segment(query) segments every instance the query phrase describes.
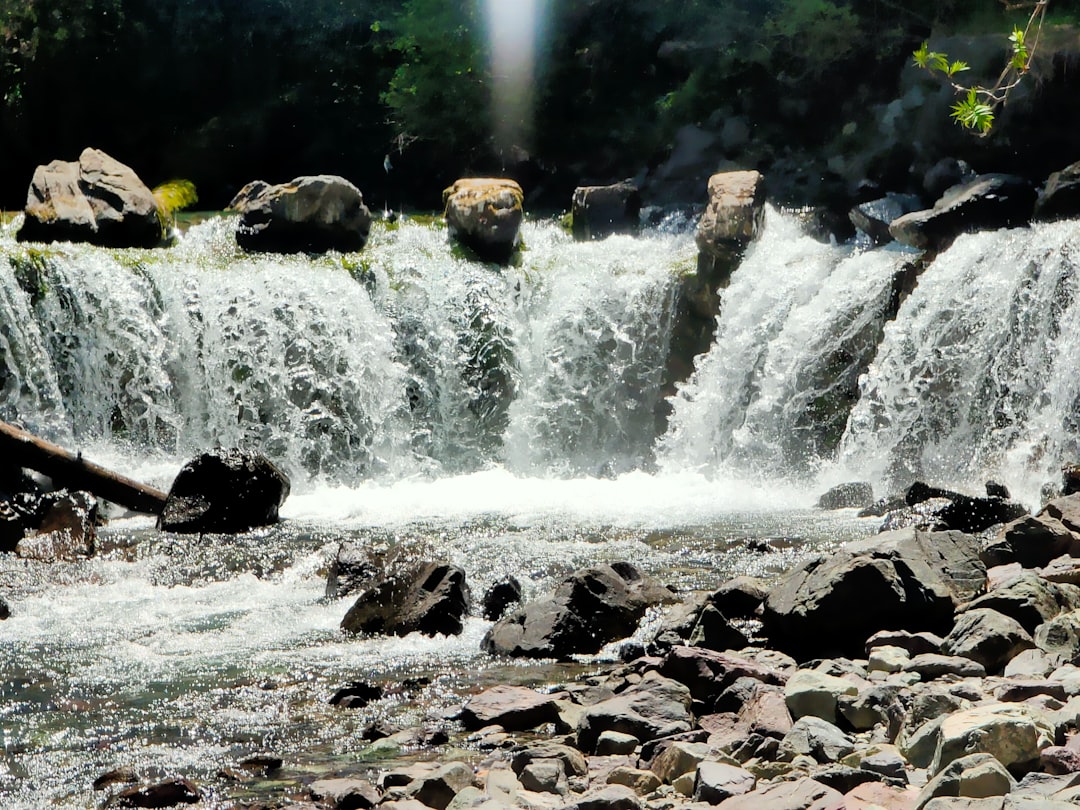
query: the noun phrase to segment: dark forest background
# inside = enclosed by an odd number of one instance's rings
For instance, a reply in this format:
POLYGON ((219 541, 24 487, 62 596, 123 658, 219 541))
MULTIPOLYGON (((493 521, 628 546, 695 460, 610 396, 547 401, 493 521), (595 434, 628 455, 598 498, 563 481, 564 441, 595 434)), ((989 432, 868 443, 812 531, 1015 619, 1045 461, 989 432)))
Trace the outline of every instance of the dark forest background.
MULTIPOLYGON (((492 81, 482 4, 456 0, 0 0, 0 205, 21 208, 34 166, 56 158, 74 160, 85 145, 100 148, 133 167, 149 185, 179 177, 196 182, 203 208, 220 208, 250 179, 280 182, 301 174, 335 173, 356 182, 373 206, 437 208, 439 190, 458 175, 496 173, 516 176, 539 206, 564 207, 574 185, 633 176, 667 159, 675 133, 688 123, 715 128, 735 116, 754 127, 743 160, 767 171, 780 142, 814 148, 833 141, 859 110, 893 97, 899 71, 930 32, 1004 32, 1031 12, 992 0, 549 0, 540 36, 535 113, 520 144, 495 144, 489 99, 492 81), (387 154, 394 168, 387 174, 382 165, 387 154)), ((1070 22, 1080 11, 1080 0, 1059 0, 1050 7, 1056 21, 1070 22)))

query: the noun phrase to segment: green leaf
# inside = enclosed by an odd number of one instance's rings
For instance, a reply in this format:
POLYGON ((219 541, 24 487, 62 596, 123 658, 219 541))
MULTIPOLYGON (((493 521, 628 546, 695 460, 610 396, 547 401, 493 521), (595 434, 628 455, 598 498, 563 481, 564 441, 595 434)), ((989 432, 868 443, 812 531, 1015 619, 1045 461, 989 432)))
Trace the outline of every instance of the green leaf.
POLYGON ((965 62, 957 60, 950 65, 947 73, 950 77, 960 72, 966 71, 970 69, 969 65, 965 62))
POLYGON ((932 69, 940 71, 947 74, 949 70, 949 62, 946 54, 933 52, 929 55, 932 69))
POLYGON ((913 52, 913 64, 918 67, 924 69, 928 68, 929 60, 928 44, 925 40, 920 47, 920 48, 913 52))
POLYGON ((967 96, 956 103, 951 109, 951 116, 955 122, 969 129, 976 130, 982 134, 989 132, 993 125, 994 117, 993 109, 987 104, 979 99, 977 90, 973 88, 968 91, 967 96))

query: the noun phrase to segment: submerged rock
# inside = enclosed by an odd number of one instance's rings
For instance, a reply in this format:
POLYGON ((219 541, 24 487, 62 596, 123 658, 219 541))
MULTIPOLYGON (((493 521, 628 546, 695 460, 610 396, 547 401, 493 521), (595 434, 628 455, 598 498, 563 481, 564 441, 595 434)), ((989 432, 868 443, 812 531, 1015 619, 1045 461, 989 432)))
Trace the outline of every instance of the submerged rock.
POLYGON ((872 485, 867 482, 851 482, 838 485, 833 487, 820 496, 817 504, 818 508, 829 510, 849 508, 865 508, 874 503, 874 497, 872 485))
POLYGON ((513 180, 498 178, 462 178, 443 191, 444 213, 451 236, 475 253, 480 260, 506 264, 520 245, 519 229, 522 221, 524 196, 521 187, 513 180))
POLYGON ((713 286, 726 286, 728 278, 737 265, 747 245, 761 233, 764 223, 765 185, 763 176, 757 171, 737 171, 715 174, 708 180, 708 202, 697 229, 695 237, 699 249, 698 275, 713 286))
POLYGON ((198 789, 191 781, 181 778, 173 778, 151 785, 128 788, 117 794, 110 802, 111 806, 126 808, 162 808, 182 804, 193 804, 201 801, 202 797, 198 789))
POLYGON ((345 252, 362 250, 367 241, 372 218, 359 189, 344 178, 334 175, 300 176, 285 184, 271 185, 256 181, 245 186, 230 205, 242 213, 236 236, 237 244, 246 251, 280 253, 324 253, 330 249, 345 252))
POLYGON ((0 620, 3 620, 9 618, 11 614, 10 608, 4 598, 0 596, 0 620))
POLYGON ((505 579, 492 585, 485 593, 482 599, 482 605, 483 617, 490 621, 496 621, 504 616, 511 605, 520 603, 522 599, 522 588, 516 577, 510 576, 505 579))
POLYGON ((613 234, 636 233, 639 228, 639 219, 642 202, 640 191, 634 184, 626 181, 606 186, 582 186, 574 190, 572 201, 572 230, 575 240, 601 239, 613 234))
POLYGON ((280 469, 261 454, 234 448, 226 449, 219 448, 204 454, 185 464, 173 482, 158 521, 158 529, 181 533, 201 533, 212 532, 235 533, 277 522, 280 508, 290 492, 290 480, 280 469))
POLYGON ((605 644, 632 634, 649 606, 675 601, 674 593, 628 563, 617 563, 579 570, 561 583, 552 596, 529 603, 498 622, 488 631, 482 642, 483 649, 491 653, 515 656, 564 658, 575 653, 596 653, 605 644))
POLYGON ((358 598, 341 622, 341 628, 348 633, 383 633, 402 636, 412 632, 419 632, 427 636, 460 634, 471 604, 471 599, 464 572, 460 567, 443 562, 423 561, 389 571, 359 593, 358 598))
POLYGON ((86 147, 76 162, 55 160, 36 169, 28 192, 24 222, 17 235, 20 241, 52 242, 57 241, 87 242, 108 247, 153 247, 163 243, 163 232, 154 195, 132 169, 99 150, 86 147))
POLYGON ((88 492, 59 490, 42 496, 37 509, 39 516, 36 529, 18 542, 15 553, 20 557, 48 562, 79 559, 93 556, 95 549, 98 500, 88 492))

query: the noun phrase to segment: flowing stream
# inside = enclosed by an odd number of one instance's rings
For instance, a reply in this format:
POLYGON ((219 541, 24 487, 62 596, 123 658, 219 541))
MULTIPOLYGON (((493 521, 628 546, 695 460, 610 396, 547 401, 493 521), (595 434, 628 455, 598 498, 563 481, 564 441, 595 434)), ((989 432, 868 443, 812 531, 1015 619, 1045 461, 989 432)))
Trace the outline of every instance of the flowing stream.
MULTIPOLYGON (((510 573, 521 579, 527 597, 542 594, 574 568, 598 561, 628 560, 680 589, 711 588, 731 573, 776 574, 805 553, 876 532, 877 522, 812 508, 827 485, 861 478, 885 495, 919 478, 976 493, 992 477, 1034 506, 1041 486, 1078 455, 1080 319, 1073 310, 1079 236, 1070 222, 963 237, 913 279, 910 253, 819 244, 801 233, 795 220, 770 209, 765 230, 723 292, 715 344, 673 394, 664 387, 679 311, 680 277, 695 266, 693 236, 677 227, 579 245, 552 223, 527 223, 522 261, 503 270, 467 260, 436 225, 412 220, 377 227, 363 253, 317 257, 245 256, 234 247, 231 219, 215 217, 190 228, 176 248, 148 251, 16 244, 10 225, 0 235, 0 416, 126 474, 166 488, 184 460, 214 445, 259 448, 290 473, 294 486, 280 525, 234 537, 162 535, 147 518, 119 514, 100 532, 98 556, 78 563, 45 564, 0 554, 0 592, 13 608, 0 630, 0 807, 96 808, 103 799, 90 785, 105 770, 129 764, 146 777, 185 774, 202 784, 210 805, 296 795, 309 780, 328 772, 361 773, 408 753, 369 741, 366 731, 376 721, 437 725, 475 689, 496 682, 552 684, 596 665, 497 661, 478 650, 487 622, 473 617, 460 638, 351 638, 337 630, 350 602, 325 598, 326 569, 342 540, 374 547, 413 543, 465 567, 475 597, 510 573), (219 773, 260 750, 276 752, 287 763, 273 779, 234 782, 219 773), (387 684, 389 694, 363 710, 328 705, 337 688, 357 680, 387 684)), ((478 756, 459 735, 451 736, 456 755, 478 756)))

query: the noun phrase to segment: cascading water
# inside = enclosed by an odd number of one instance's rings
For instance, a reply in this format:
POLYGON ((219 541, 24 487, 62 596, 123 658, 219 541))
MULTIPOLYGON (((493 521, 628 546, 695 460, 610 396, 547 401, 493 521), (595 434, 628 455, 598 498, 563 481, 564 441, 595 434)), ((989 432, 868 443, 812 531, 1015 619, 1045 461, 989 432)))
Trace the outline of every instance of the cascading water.
POLYGON ((961 487, 991 475, 1030 490, 1080 450, 1080 384, 1070 365, 1080 352, 1073 258, 1080 244, 1068 223, 961 238, 913 280, 909 253, 823 245, 801 234, 794 218, 769 210, 764 234, 724 289, 714 345, 675 396, 664 401, 665 370, 678 307, 679 276, 694 266, 691 238, 658 232, 577 245, 551 224, 526 224, 522 264, 501 270, 470 262, 449 245, 443 230, 410 221, 376 230, 363 253, 318 258, 249 256, 235 250, 229 219, 208 220, 165 251, 112 251, 76 246, 27 247, 0 233, 0 418, 15 421, 131 475, 166 485, 182 460, 214 444, 255 446, 287 467, 295 482, 282 525, 234 537, 180 537, 154 532, 147 518, 118 518, 101 532, 95 558, 51 565, 0 553, 0 591, 13 613, 0 625, 0 805, 7 810, 100 806, 90 782, 103 771, 129 764, 146 778, 181 772, 201 782, 207 803, 298 795, 315 773, 364 773, 395 754, 366 740, 365 727, 378 719, 414 724, 446 713, 486 682, 548 683, 568 672, 494 661, 478 650, 487 623, 473 616, 460 638, 343 638, 337 627, 349 604, 325 598, 325 569, 340 543, 423 546, 464 568, 475 592, 512 573, 530 595, 546 592, 565 572, 599 560, 627 560, 681 588, 709 588, 728 573, 775 573, 806 551, 877 531, 875 522, 805 508, 824 484, 858 477, 897 487, 916 474, 961 487), (237 787, 217 774, 247 755, 267 748, 287 760, 276 780, 237 787), (398 685, 367 709, 344 711, 326 704, 333 691, 356 678, 398 685), (768 538, 787 551, 762 556, 746 548, 768 538), (669 402, 669 428, 657 438, 669 402), (420 674, 431 683, 402 686, 420 674))
POLYGON ((1040 486, 1057 478, 1061 464, 1076 461, 1080 452, 1080 390, 1073 367, 1080 354, 1080 334, 1076 310, 1078 238, 1074 223, 1038 224, 1029 229, 961 236, 921 274, 918 286, 886 329, 877 357, 861 383, 861 396, 851 415, 839 452, 839 468, 896 487, 920 478, 978 489, 988 477, 1003 479, 1028 501, 1037 504, 1040 486))
POLYGON ((872 359, 885 324, 895 312, 903 266, 910 256, 898 251, 852 252, 851 248, 825 245, 802 234, 796 221, 769 210, 766 236, 753 245, 722 296, 721 311, 713 350, 700 358, 693 376, 674 399, 669 431, 661 440, 660 457, 664 470, 696 469, 711 473, 740 474, 766 481, 781 478, 807 478, 835 448, 857 390, 858 376, 872 359))

